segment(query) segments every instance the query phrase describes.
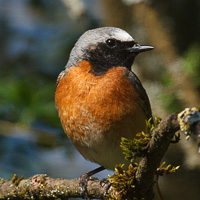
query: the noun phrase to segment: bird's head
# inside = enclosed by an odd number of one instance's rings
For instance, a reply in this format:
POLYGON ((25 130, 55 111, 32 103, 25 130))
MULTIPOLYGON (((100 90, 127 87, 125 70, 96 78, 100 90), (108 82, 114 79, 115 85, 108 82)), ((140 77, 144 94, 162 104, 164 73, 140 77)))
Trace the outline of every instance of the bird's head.
POLYGON ((106 72, 109 68, 121 66, 130 69, 134 61, 134 59, 139 53, 151 50, 155 47, 149 46, 139 45, 127 32, 119 28, 111 27, 103 27, 101 28, 94 29, 86 32, 79 38, 71 52, 69 60, 67 64, 67 68, 78 65, 76 64, 83 60, 89 61, 93 69, 93 73, 96 75, 100 75, 106 72))

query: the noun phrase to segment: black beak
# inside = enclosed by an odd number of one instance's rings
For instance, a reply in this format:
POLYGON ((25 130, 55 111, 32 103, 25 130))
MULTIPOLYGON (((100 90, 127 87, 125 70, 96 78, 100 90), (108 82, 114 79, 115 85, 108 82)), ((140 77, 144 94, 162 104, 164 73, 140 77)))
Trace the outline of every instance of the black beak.
POLYGON ((132 53, 139 53, 151 50, 155 49, 153 48, 155 47, 151 46, 140 45, 137 43, 135 44, 131 47, 128 47, 127 50, 128 50, 132 53))

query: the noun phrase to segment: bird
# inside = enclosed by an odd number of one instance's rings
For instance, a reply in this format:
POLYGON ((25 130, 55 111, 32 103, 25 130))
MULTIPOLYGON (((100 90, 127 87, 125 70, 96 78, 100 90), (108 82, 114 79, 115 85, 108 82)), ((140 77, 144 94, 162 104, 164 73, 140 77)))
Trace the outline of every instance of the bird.
POLYGON ((131 69, 136 56, 140 53, 151 50, 155 47, 145 45, 141 45, 135 41, 131 35, 124 30, 116 27, 101 27, 86 31, 78 40, 72 49, 67 63, 65 68, 59 75, 57 79, 57 83, 55 95, 55 102, 61 122, 63 128, 69 139, 80 153, 85 159, 100 165, 100 167, 86 174, 90 176, 97 172, 106 169, 114 170, 116 164, 123 163, 128 166, 128 162, 125 158, 120 147, 121 138, 124 137, 132 140, 138 133, 146 130, 146 121, 152 117, 152 112, 150 102, 147 94, 139 79, 131 69))

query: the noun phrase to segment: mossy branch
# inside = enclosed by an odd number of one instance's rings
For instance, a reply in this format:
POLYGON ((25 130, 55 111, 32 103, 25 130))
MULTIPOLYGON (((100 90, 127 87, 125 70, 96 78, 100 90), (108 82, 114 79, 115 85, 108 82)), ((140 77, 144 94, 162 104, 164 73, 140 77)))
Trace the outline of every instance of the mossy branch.
MULTIPOLYGON (((45 174, 39 174, 34 176, 27 179, 20 178, 16 178, 16 175, 13 176, 12 180, 8 180, 0 178, 0 200, 17 199, 36 200, 41 199, 39 200, 52 199, 61 199, 66 200, 69 198, 77 198, 82 196, 79 189, 79 179, 65 179, 59 178, 55 179, 50 177, 45 174)), ((92 198, 99 199, 103 199, 104 193, 106 189, 106 185, 105 182, 101 182, 97 179, 92 179, 88 181, 87 185, 87 189, 88 197, 92 199, 92 198)))
POLYGON ((174 167, 170 165, 165 166, 165 162, 160 165, 162 159, 170 144, 171 143, 177 143, 180 136, 175 134, 181 127, 181 131, 185 133, 187 137, 193 133, 198 134, 199 132, 197 127, 200 122, 200 112, 198 108, 188 108, 183 111, 179 113, 175 113, 171 115, 165 119, 161 121, 157 118, 154 119, 154 125, 149 120, 147 123, 147 133, 142 132, 137 135, 133 140, 122 138, 121 146, 126 158, 127 159, 133 161, 138 157, 142 157, 142 158, 138 165, 132 166, 131 164, 128 169, 124 171, 123 166, 117 166, 115 172, 113 176, 109 177, 111 183, 113 183, 113 190, 114 195, 109 196, 110 199, 126 199, 130 200, 135 199, 139 200, 142 199, 149 200, 153 199, 152 187, 155 181, 155 175, 166 175, 170 173, 176 172, 179 168, 179 166, 174 167), (133 176, 129 177, 130 172, 133 176), (175 137, 175 141, 171 140, 175 137), (123 184, 121 183, 126 182, 123 184))
MULTIPOLYGON (((155 174, 164 175, 168 173, 175 172, 179 167, 172 167, 169 165, 165 167, 165 163, 159 165, 162 159, 177 131, 181 130, 185 132, 188 137, 192 132, 199 134, 200 132, 200 114, 199 109, 193 108, 191 109, 186 109, 177 115, 177 113, 172 114, 159 123, 159 119, 156 127, 148 126, 152 136, 150 137, 144 133, 137 135, 142 137, 141 144, 141 152, 137 151, 137 156, 142 156, 142 158, 138 165, 134 164, 129 166, 128 170, 124 171, 120 165, 116 167, 116 175, 109 178, 112 185, 108 192, 107 199, 114 197, 119 197, 129 196, 125 199, 140 199, 144 197, 146 200, 153 199, 148 195, 152 188, 152 183, 153 183, 155 174), (115 188, 119 188, 122 194, 116 194, 115 188), (132 198, 132 190, 134 191, 134 197, 132 198), (122 186, 121 182, 125 182, 122 186), (124 185, 127 190, 124 189, 124 185)), ((81 193, 79 189, 79 179, 57 179, 51 178, 46 175, 36 175, 27 179, 18 178, 15 174, 12 179, 8 180, 0 178, 0 199, 54 199, 58 198, 62 199, 75 198, 81 197, 81 193)), ((88 198, 103 199, 107 186, 107 181, 100 181, 97 179, 91 178, 87 184, 88 198)), ((134 158, 136 154, 130 153, 129 159, 134 158)), ((130 144, 124 139, 125 143, 123 144, 130 144)), ((127 147, 127 151, 129 151, 128 145, 127 147)))
POLYGON ((135 176, 137 184, 138 192, 139 194, 140 192, 143 197, 146 192, 147 194, 149 189, 150 189, 154 179, 154 175, 156 174, 157 167, 158 168, 163 157, 168 148, 173 137, 180 127, 177 118, 177 113, 174 113, 165 119, 161 121, 159 125, 155 128, 152 134, 152 137, 149 143, 149 147, 147 152, 140 162, 135 176))
POLYGON ((192 108, 190 109, 188 108, 186 109, 180 113, 174 113, 169 116, 165 119, 161 121, 158 125, 152 132, 152 137, 149 143, 149 147, 147 152, 140 162, 137 170, 135 176, 138 193, 142 196, 146 196, 146 198, 144 199, 148 199, 147 195, 149 191, 151 188, 152 183, 154 179, 154 176, 157 172, 157 168, 159 168, 160 164, 160 163, 170 144, 177 131, 184 130, 183 127, 187 127, 187 132, 193 132, 193 134, 195 134, 199 132, 198 127, 197 129, 199 122, 200 124, 200 112, 198 108, 192 108), (180 130, 180 126, 182 127, 180 130), (194 120, 191 119, 195 119, 194 123, 194 120))

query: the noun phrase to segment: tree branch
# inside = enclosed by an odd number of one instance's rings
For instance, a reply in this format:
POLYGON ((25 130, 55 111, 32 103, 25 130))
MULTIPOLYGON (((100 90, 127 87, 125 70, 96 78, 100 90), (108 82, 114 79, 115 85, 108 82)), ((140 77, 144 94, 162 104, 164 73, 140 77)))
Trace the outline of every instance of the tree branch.
POLYGON ((146 155, 140 162, 136 173, 137 191, 143 196, 148 193, 148 190, 150 190, 152 186, 152 184, 154 180, 154 176, 156 172, 156 170, 159 166, 162 159, 169 146, 172 139, 174 135, 180 128, 180 126, 177 119, 177 113, 174 113, 165 119, 161 121, 159 125, 156 128, 153 133, 153 137, 151 138, 148 151, 146 155))
MULTIPOLYGON (((81 194, 79 188, 79 179, 66 179, 58 178, 56 179, 49 177, 45 174, 39 174, 34 176, 27 179, 23 179, 16 184, 16 181, 3 179, 1 177, 0 182, 0 199, 32 199, 30 200, 39 199, 54 199, 59 198, 63 199, 72 198, 76 198, 81 197, 81 194)), ((87 189, 88 197, 92 199, 93 198, 102 199, 104 195, 106 185, 105 182, 101 182, 97 179, 95 178, 90 179, 87 184, 87 189)))
MULTIPOLYGON (((188 133, 191 130, 195 131, 198 135, 200 132, 200 114, 199 109, 186 109, 179 114, 175 113, 169 116, 165 119, 161 121, 159 125, 154 129, 152 137, 149 143, 149 147, 147 152, 140 162, 135 175, 136 189, 137 193, 139 197, 146 197, 145 200, 151 199, 148 195, 148 193, 151 189, 152 184, 154 180, 154 176, 157 169, 160 165, 161 160, 168 148, 173 137, 175 133, 181 129, 188 133)), ((82 197, 79 188, 79 179, 55 179, 47 176, 47 175, 42 174, 40 175, 36 175, 27 179, 19 179, 15 176, 10 180, 0 178, 0 199, 32 199, 30 200, 39 199, 52 199, 59 198, 64 199, 82 197)), ((87 188, 88 198, 103 199, 105 192, 107 188, 107 180, 101 181, 95 178, 91 178, 87 184, 87 188)), ((108 192, 112 195, 113 190, 111 186, 108 192)))

